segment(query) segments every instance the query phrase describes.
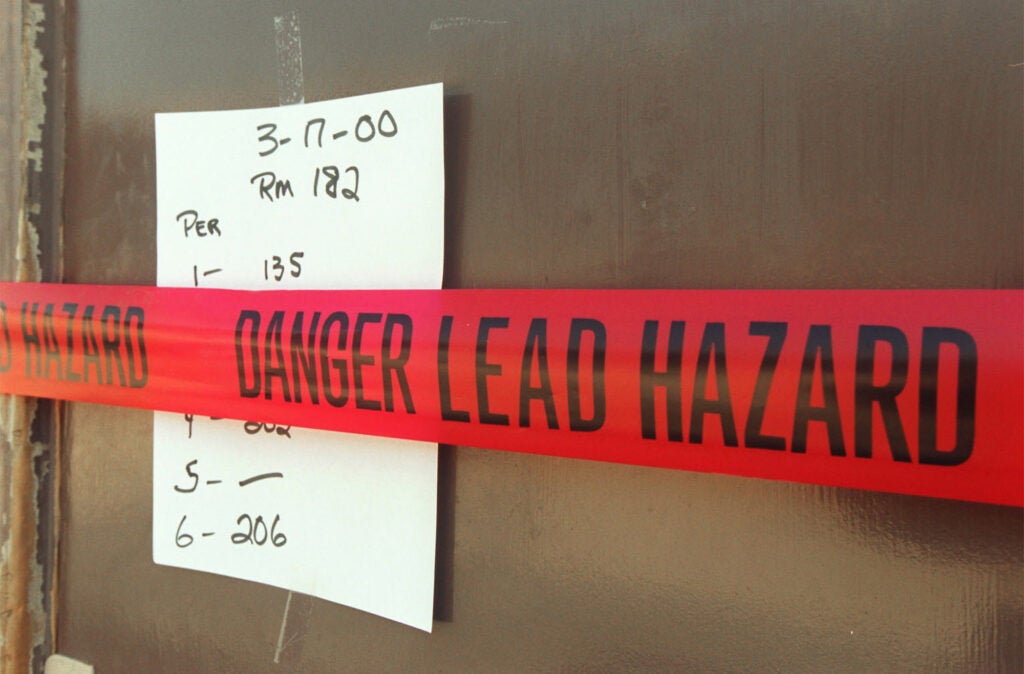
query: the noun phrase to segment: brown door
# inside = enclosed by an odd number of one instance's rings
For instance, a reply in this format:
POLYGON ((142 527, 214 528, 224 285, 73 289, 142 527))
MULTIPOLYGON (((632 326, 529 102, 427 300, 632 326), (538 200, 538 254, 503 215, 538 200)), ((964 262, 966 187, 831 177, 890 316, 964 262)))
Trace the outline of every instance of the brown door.
MULTIPOLYGON (((1024 284, 1022 208, 1022 11, 1020 1, 684 2, 175 2, 68 2, 66 160, 63 245, 65 283, 155 283, 154 112, 276 106, 285 67, 274 34, 274 17, 294 11, 301 20, 302 95, 312 101, 439 81, 445 84, 447 218, 445 287, 802 288, 1021 288, 1024 284)), ((442 451, 435 632, 424 633, 324 601, 296 596, 287 609, 283 590, 151 563, 151 413, 71 403, 65 411, 56 648, 105 672, 266 671, 1014 671, 1024 660, 1024 517, 1019 509, 461 448, 442 451)))

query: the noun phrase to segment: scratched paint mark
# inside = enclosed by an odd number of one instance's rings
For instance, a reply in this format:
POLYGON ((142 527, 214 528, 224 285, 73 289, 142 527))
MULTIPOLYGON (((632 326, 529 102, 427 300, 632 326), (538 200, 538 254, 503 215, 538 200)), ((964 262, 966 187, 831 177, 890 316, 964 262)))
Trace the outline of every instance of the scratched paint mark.
POLYGON ((284 646, 284 638, 286 631, 287 621, 292 599, 293 593, 289 590, 287 597, 281 624, 273 662, 278 665, 280 661, 280 656, 284 646))
MULTIPOLYGON (((294 9, 282 15, 274 17, 275 44, 277 48, 279 105, 304 104, 304 89, 302 55, 299 16, 294 9)), ((288 644, 284 643, 289 612, 293 595, 292 591, 288 591, 273 660, 274 664, 279 664, 281 653, 288 644)), ((268 476, 264 474, 243 482, 247 484, 252 481, 268 476)))
POLYGON ((293 10, 282 15, 274 17, 274 28, 278 65, 278 79, 279 105, 300 104, 304 102, 304 90, 301 39, 298 13, 293 10))
POLYGON ((429 27, 429 32, 436 32, 456 28, 464 28, 478 26, 496 26, 507 25, 509 21, 499 20, 480 19, 468 17, 443 17, 432 20, 429 27))

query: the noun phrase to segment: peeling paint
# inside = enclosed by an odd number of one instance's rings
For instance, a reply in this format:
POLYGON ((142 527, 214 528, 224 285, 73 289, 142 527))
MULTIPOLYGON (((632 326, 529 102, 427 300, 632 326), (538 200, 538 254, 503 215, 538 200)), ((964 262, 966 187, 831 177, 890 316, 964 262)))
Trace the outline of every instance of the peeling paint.
POLYGON ((44 68, 42 50, 38 48, 38 38, 44 33, 45 17, 45 8, 41 3, 23 3, 23 40, 22 44, 23 66, 25 74, 22 93, 23 118, 23 141, 26 149, 25 160, 35 163, 37 171, 42 164, 43 158, 43 132, 46 110, 44 95, 46 91, 46 72, 44 68))
MULTIPOLYGON (((21 158, 26 174, 41 172, 43 164, 43 131, 46 114, 45 92, 47 75, 43 62, 43 54, 37 42, 44 30, 45 20, 45 9, 42 4, 27 2, 22 4, 22 63, 21 158)), ((28 199, 27 186, 29 181, 27 175, 24 181, 17 217, 16 271, 14 280, 19 282, 40 281, 42 273, 39 258, 40 254, 38 233, 30 222, 29 215, 39 215, 42 206, 35 200, 28 199)))
MULTIPOLYGON (((3 512, 0 529, 0 670, 15 672, 41 671, 52 642, 53 621, 47 607, 52 605, 52 540, 41 541, 42 531, 51 532, 52 526, 40 527, 43 518, 53 517, 55 513, 40 511, 40 503, 47 504, 57 481, 53 470, 55 450, 46 443, 33 441, 32 432, 40 408, 38 400, 4 394, 0 398, 0 506, 3 512)), ((42 280, 41 243, 35 220, 44 213, 41 185, 44 180, 44 141, 47 119, 47 74, 43 42, 49 8, 63 6, 58 2, 13 2, 6 17, 13 23, 20 14, 20 64, 12 63, 2 75, 20 84, 20 120, 10 120, 21 130, 17 151, 9 155, 10 170, 21 177, 16 203, 3 203, 3 221, 15 240, 11 280, 22 282, 42 280)), ((11 45, 10 54, 18 54, 18 44, 11 45)))
POLYGON ((7 395, 2 406, 3 413, 0 417, 0 447, 3 451, 3 504, 11 516, 0 564, 0 618, 3 628, 0 632, 0 665, 3 671, 29 671, 31 654, 40 625, 40 618, 41 594, 38 588, 33 592, 33 579, 39 576, 38 566, 35 562, 37 512, 35 506, 35 482, 32 469, 33 449, 29 440, 31 426, 35 418, 36 400, 28 398, 7 395))
MULTIPOLYGON (((25 208, 20 208, 18 215, 18 237, 16 249, 16 281, 21 282, 40 282, 42 274, 39 259, 40 252, 38 232, 31 223, 26 212, 25 208)), ((38 205, 35 210, 38 212, 38 205)))

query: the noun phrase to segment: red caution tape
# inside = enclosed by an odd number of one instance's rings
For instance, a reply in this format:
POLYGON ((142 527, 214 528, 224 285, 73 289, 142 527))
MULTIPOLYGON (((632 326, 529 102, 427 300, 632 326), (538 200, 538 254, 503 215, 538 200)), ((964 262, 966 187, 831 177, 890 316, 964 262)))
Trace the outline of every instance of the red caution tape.
POLYGON ((752 291, 456 290, 434 291, 240 291, 0 283, 0 391, 534 453, 1012 505, 1024 507, 1024 291, 752 291))

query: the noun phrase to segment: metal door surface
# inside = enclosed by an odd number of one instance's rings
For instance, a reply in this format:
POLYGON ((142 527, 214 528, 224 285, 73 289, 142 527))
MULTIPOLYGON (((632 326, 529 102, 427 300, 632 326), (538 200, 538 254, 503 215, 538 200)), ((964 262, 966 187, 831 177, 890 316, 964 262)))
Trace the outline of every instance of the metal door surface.
MULTIPOLYGON (((433 82, 445 83, 446 288, 1021 288, 1024 284, 1022 173, 1022 10, 1019 1, 642 1, 177 2, 112 0, 68 3, 64 282, 152 285, 155 281, 155 173, 153 113, 277 105, 281 68, 273 20, 292 11, 300 21, 302 94, 313 101, 433 82)), ((264 671, 1020 671, 1024 654, 1024 521, 1021 509, 454 447, 441 449, 436 623, 430 635, 325 601, 296 596, 287 610, 285 590, 152 564, 151 556, 152 413, 75 402, 66 406, 63 435, 61 532, 56 649, 107 672, 264 671)))

